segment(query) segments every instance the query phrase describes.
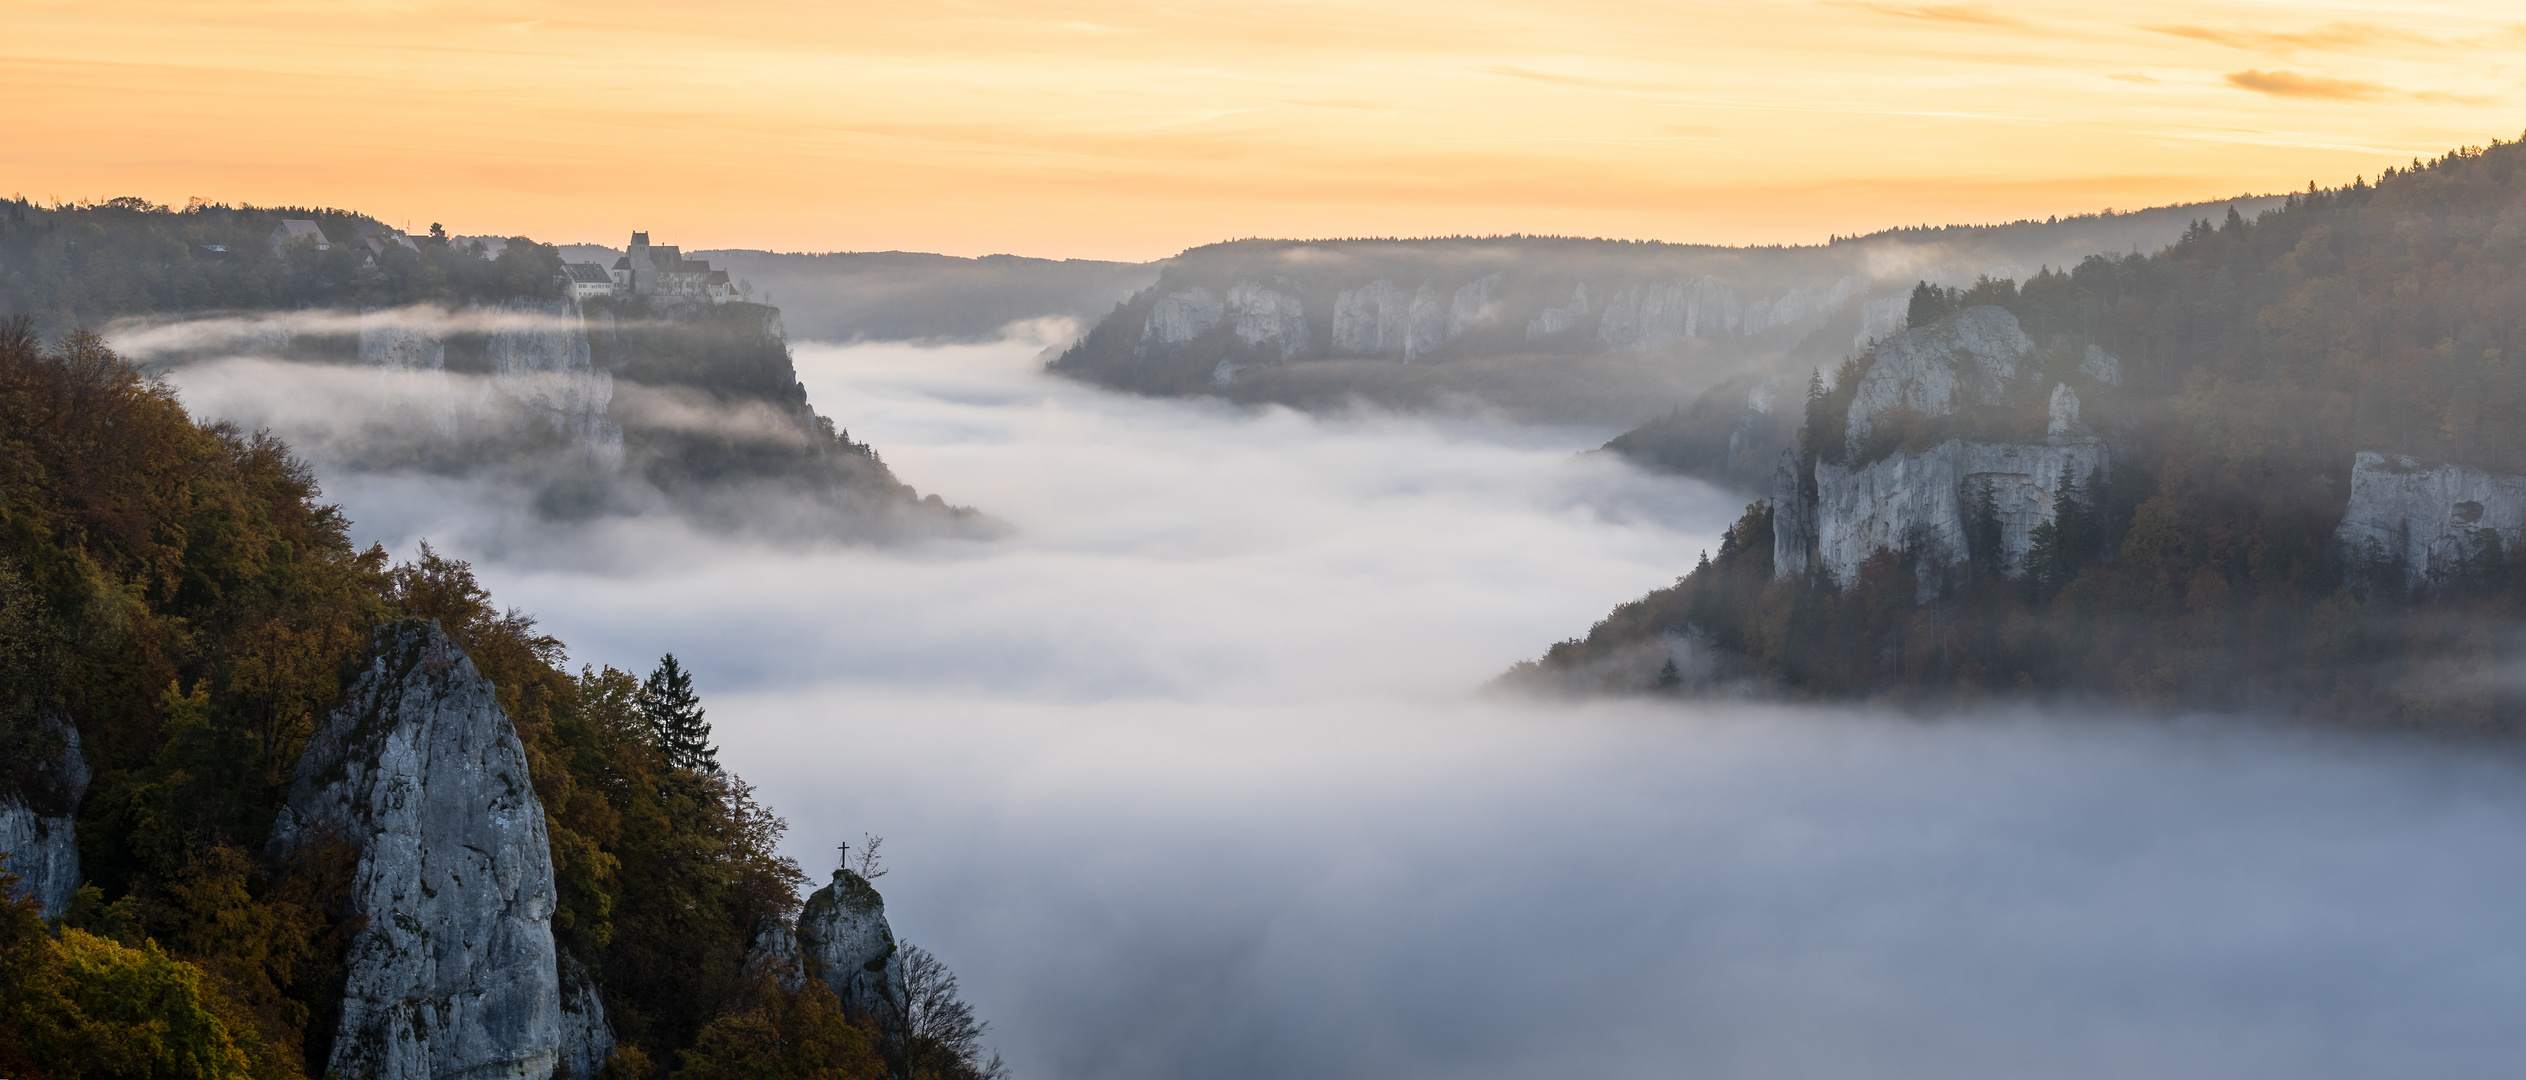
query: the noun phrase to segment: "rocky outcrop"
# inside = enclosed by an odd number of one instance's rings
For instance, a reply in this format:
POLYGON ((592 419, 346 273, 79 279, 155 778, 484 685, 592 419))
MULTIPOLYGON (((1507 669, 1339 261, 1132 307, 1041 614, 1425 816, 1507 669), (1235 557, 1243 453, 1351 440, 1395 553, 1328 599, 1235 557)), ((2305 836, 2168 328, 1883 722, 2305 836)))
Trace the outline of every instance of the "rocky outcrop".
POLYGON ((1999 526, 2003 572, 2015 573, 2031 546, 2034 527, 2054 519, 2063 475, 2079 485, 2110 466, 2104 443, 2092 439, 2059 445, 1990 444, 1952 440, 1918 453, 1899 453, 1857 468, 1820 463, 1815 470, 1814 538, 1822 568, 1840 585, 1854 582, 1860 565, 1879 549, 1914 553, 1933 568, 1965 559, 1970 509, 1984 484, 1990 485, 1999 526))
POLYGON ((0 851, 8 854, 6 869, 20 878, 20 890, 40 902, 47 918, 61 914, 82 882, 75 832, 76 809, 92 778, 74 727, 56 720, 46 725, 47 734, 61 741, 60 755, 50 767, 36 770, 37 790, 0 794, 0 851))
POLYGON ((449 1077, 545 1079, 567 1060, 582 1070, 601 1055, 589 1045, 605 1030, 601 1008, 583 977, 566 997, 550 921, 556 897, 543 809, 529 782, 523 746, 488 682, 436 624, 407 621, 380 629, 371 663, 308 746, 273 838, 282 850, 328 838, 350 844, 359 852, 347 906, 361 924, 347 953, 345 994, 328 1072, 345 1077, 403 1080, 449 1077))
POLYGON ((557 968, 560 978, 560 1010, 559 1053, 552 1076, 555 1080, 590 1080, 598 1076, 616 1048, 616 1038, 605 1015, 596 979, 567 950, 559 951, 557 968))
POLYGON ((1141 360, 1169 358, 1225 321, 1240 348, 1234 356, 1222 358, 1213 372, 1213 382, 1222 385, 1232 382, 1238 369, 1254 363, 1276 363, 1307 349, 1311 334, 1300 297, 1280 285, 1239 279, 1222 295, 1200 286, 1161 296, 1149 309, 1136 353, 1141 360))
POLYGON ((1153 344, 1161 348, 1183 345, 1195 339, 1217 324, 1224 312, 1224 303, 1217 294, 1206 288, 1196 287, 1162 296, 1150 309, 1144 325, 1141 348, 1145 355, 1153 344))
POLYGON ((1224 303, 1225 317, 1231 321, 1232 331, 1241 344, 1276 354, 1275 359, 1285 359, 1307 347, 1310 334, 1301 299, 1291 292, 1250 281, 1239 281, 1229 290, 1224 303))
POLYGON ((1502 305, 1494 298, 1504 279, 1504 275, 1495 273, 1460 286, 1455 292, 1450 302, 1446 335, 1451 340, 1473 330, 1492 324, 1499 319, 1502 305))
POLYGON ((2335 532, 2335 540, 2356 564, 2401 573, 2410 588, 2427 588, 2461 576, 2486 555, 2526 542, 2526 477, 2503 475, 2452 463, 2430 463, 2406 456, 2361 451, 2355 455, 2345 516, 2335 532))
POLYGON ((1979 306, 1929 326, 1910 329, 1879 342, 1857 390, 1847 417, 1846 440, 1852 447, 1864 444, 1880 420, 1901 409, 1924 416, 1945 416, 1967 406, 2001 404, 2012 382, 2018 379, 2034 359, 2034 345, 2010 312, 1995 306, 1979 306))
POLYGON ((794 922, 766 916, 759 923, 744 966, 745 974, 773 979, 784 991, 795 993, 804 985, 805 969, 799 950, 797 928, 794 922))
POLYGON ((1571 298, 1567 303, 1545 307, 1527 324, 1526 338, 1531 341, 1543 337, 1568 331, 1578 326, 1591 310, 1587 287, 1583 282, 1574 287, 1571 298))
MULTIPOLYGON (((2040 444, 1954 437, 1924 450, 1844 463, 1816 462, 1809 472, 1795 451, 1784 453, 1773 481, 1775 575, 1786 577, 1821 571, 1839 584, 1850 585, 1864 562, 1880 550, 1912 555, 1926 585, 1949 565, 1966 560, 1975 504, 1987 488, 1999 534, 1998 560, 2004 573, 2020 572, 2037 527, 2056 518, 2065 483, 2083 486, 2111 471, 2110 451, 2081 418, 2079 392, 2067 383, 2056 383, 2049 393, 2047 438, 2040 444)), ((1898 413, 1920 418, 1948 417, 1967 407, 2008 405, 2012 394, 2029 393, 2035 348, 2012 314, 1998 307, 1976 307, 1930 326, 1911 329, 1878 342, 1845 415, 1846 446, 1855 454, 1879 423, 1898 413)), ((2120 375, 2112 356, 2091 348, 2082 362, 2081 376, 2099 384, 2120 375)))
POLYGON ((1442 300, 1440 291, 1427 281, 1409 290, 1387 279, 1337 293, 1332 322, 1333 348, 1339 354, 1364 357, 1398 355, 1407 363, 1448 340, 1453 300, 1442 300))
MULTIPOLYGON (((809 897, 800 915, 793 946, 809 974, 823 979, 834 991, 850 1018, 872 1017, 882 1031, 897 1037, 903 1032, 908 998, 897 944, 885 916, 882 898, 866 879, 847 869, 836 869, 830 883, 809 897)), ((767 948, 779 948, 777 939, 767 948)))
POLYGON ((1599 322, 1598 339, 1614 348, 1652 349, 1690 339, 1737 331, 1745 319, 1736 292, 1714 278, 1703 276, 1690 279, 1676 279, 1623 290, 1606 301, 1599 322))

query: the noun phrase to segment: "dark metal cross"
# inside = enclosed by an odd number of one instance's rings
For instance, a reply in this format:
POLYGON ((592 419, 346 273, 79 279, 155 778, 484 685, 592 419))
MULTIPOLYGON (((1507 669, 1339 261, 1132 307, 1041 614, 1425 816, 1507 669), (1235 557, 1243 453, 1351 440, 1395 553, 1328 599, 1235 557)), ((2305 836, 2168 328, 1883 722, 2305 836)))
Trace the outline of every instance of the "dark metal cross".
POLYGON ((846 842, 837 846, 842 855, 841 864, 843 868, 847 869, 848 865, 848 856, 847 854, 849 845, 846 842))

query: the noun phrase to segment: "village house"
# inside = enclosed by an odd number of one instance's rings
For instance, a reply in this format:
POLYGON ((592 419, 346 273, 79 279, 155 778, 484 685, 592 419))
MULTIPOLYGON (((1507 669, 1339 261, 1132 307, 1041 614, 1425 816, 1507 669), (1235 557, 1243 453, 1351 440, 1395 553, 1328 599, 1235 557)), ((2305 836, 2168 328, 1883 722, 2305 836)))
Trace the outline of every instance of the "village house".
POLYGON ((282 220, 270 235, 269 242, 276 254, 280 253, 286 244, 299 239, 312 239, 316 251, 328 251, 332 245, 315 221, 302 219, 282 220))

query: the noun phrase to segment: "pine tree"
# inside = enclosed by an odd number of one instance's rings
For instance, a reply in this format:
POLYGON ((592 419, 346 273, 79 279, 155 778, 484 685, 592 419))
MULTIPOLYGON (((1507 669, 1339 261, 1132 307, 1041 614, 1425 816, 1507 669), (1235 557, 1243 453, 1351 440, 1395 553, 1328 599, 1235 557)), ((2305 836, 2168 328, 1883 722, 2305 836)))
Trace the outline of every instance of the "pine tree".
POLYGON ((1995 580, 2003 573, 2005 566, 2004 534, 1996 503, 1996 493, 1990 480, 1985 477, 1976 487, 1968 507, 1967 534, 1968 560, 1975 574, 1995 580))
POLYGON ((670 652, 641 686, 639 707, 655 735, 659 746, 671 767, 699 772, 717 773, 716 748, 710 744, 711 731, 689 675, 670 652))

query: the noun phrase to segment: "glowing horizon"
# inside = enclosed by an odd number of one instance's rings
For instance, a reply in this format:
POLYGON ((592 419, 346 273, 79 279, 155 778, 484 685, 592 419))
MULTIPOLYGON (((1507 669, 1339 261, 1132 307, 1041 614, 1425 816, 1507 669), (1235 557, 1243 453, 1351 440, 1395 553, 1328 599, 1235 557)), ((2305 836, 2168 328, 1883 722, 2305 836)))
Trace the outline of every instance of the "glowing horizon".
POLYGON ((1816 2, 1673 5, 1581 0, 1550 6, 1401 0, 1364 12, 1316 0, 1185 8, 1135 0, 915 0, 887 5, 768 0, 735 12, 651 3, 459 3, 35 3, 0 12, 0 94, 19 130, 0 152, 0 188, 48 201, 115 197, 340 206, 412 226, 616 245, 634 228, 688 249, 909 250, 1145 260, 1231 237, 1545 233, 1713 243, 1805 243, 1903 225, 1998 222, 2330 185, 2520 130, 2514 54, 2526 41, 2526 21, 2488 5, 2144 3, 2123 7, 1816 2))

